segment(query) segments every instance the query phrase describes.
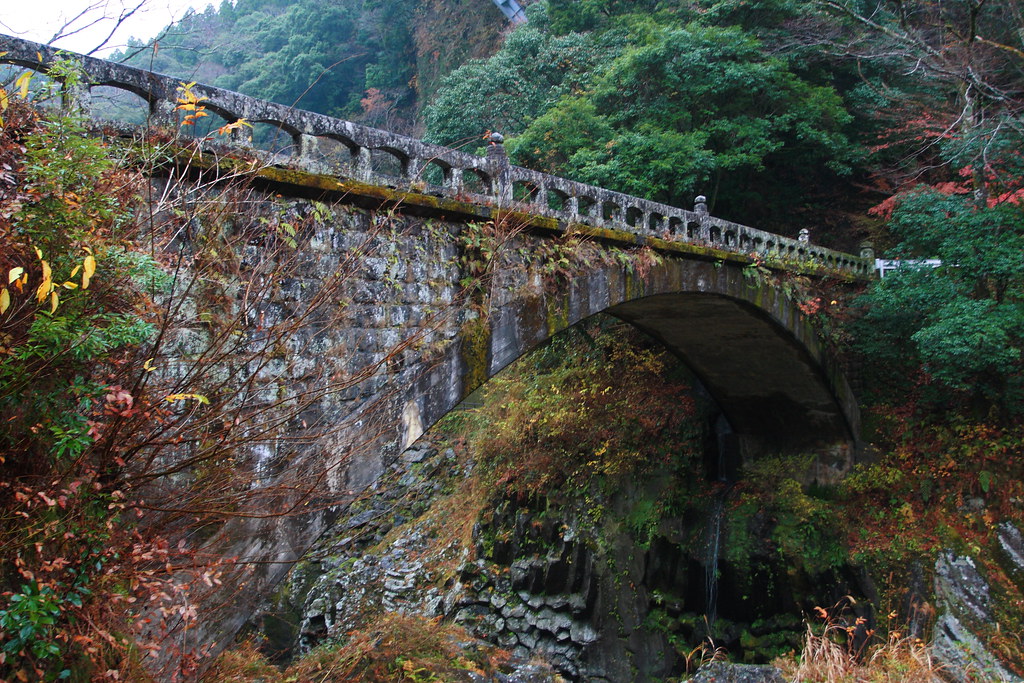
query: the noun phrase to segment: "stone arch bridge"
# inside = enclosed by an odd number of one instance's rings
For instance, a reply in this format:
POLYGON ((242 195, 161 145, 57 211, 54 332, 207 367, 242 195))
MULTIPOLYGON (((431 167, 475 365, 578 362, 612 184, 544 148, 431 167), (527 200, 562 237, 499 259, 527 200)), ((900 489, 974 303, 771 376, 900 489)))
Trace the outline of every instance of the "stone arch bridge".
MULTIPOLYGON (((332 204, 330 219, 317 222, 307 243, 320 265, 283 287, 267 314, 284 315, 305 284, 340 263, 339 253, 373 242, 360 256, 359 277, 351 282, 348 325, 301 333, 291 352, 313 364, 329 362, 364 378, 336 401, 318 406, 315 420, 352 423, 310 450, 303 463, 288 465, 313 477, 327 470, 326 486, 341 496, 371 484, 394 455, 510 362, 565 328, 598 313, 609 313, 654 336, 687 362, 726 415, 747 458, 763 452, 813 452, 819 455, 815 477, 831 480, 848 470, 860 447, 857 404, 838 366, 827 356, 798 306, 766 271, 855 281, 871 277, 873 261, 794 239, 773 234, 711 216, 700 197, 693 210, 677 208, 510 165, 498 136, 492 136, 484 157, 206 86, 192 87, 206 109, 230 123, 240 120, 274 129, 286 140, 280 149, 256 149, 240 127, 229 141, 263 160, 253 179, 267 203, 283 195, 293 212, 308 212, 315 201, 332 204), (358 442, 371 421, 373 447, 358 442), (392 223, 386 240, 376 228, 385 219, 392 223), (558 272, 550 263, 564 257, 570 265, 558 272)), ((252 521, 248 533, 233 532, 234 553, 259 562, 251 578, 259 586, 272 586, 330 522, 330 507, 283 521, 252 521)), ((151 122, 173 124, 181 83, 170 77, 73 54, 86 76, 76 100, 88 112, 90 93, 108 87, 134 95, 151 122)), ((0 62, 44 72, 57 55, 48 47, 0 35, 0 62)), ((224 145, 208 143, 192 163, 213 170, 223 166, 224 145)), ((217 622, 228 632, 242 623, 248 611, 234 608, 217 622)), ((98 126, 107 136, 122 129, 98 126)))

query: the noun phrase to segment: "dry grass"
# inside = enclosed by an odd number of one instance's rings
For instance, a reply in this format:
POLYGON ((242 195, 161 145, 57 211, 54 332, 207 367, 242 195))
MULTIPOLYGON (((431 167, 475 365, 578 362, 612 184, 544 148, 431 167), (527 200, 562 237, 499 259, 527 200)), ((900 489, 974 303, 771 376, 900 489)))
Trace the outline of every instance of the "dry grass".
POLYGON ((371 682, 389 683, 412 682, 460 683, 474 680, 473 674, 480 676, 489 674, 507 661, 508 654, 500 649, 476 650, 465 647, 473 638, 462 628, 433 619, 391 613, 382 615, 374 623, 368 624, 341 646, 318 648, 287 670, 286 675, 298 681, 314 683, 371 682))
POLYGON ((243 643, 221 654, 213 666, 202 678, 203 683, 470 683, 480 677, 491 676, 509 661, 509 652, 476 642, 463 628, 439 620, 392 613, 381 615, 356 632, 351 633, 344 643, 328 643, 307 654, 283 671, 269 664, 253 643, 243 643))
MULTIPOLYGON (((788 680, 799 683, 938 683, 944 680, 940 675, 941 666, 932 659, 929 648, 921 639, 909 636, 899 630, 891 630, 884 641, 871 642, 859 647, 854 646, 853 631, 863 623, 861 619, 853 626, 835 622, 823 608, 817 608, 825 620, 824 630, 817 634, 809 624, 804 641, 803 651, 798 659, 787 658, 776 660, 775 665, 781 669, 788 680)), ((868 631, 868 637, 874 636, 873 631, 868 631)))
POLYGON ((256 643, 252 641, 246 641, 234 645, 217 657, 213 665, 203 676, 204 683, 266 683, 281 681, 283 677, 281 671, 269 663, 259 651, 256 643))

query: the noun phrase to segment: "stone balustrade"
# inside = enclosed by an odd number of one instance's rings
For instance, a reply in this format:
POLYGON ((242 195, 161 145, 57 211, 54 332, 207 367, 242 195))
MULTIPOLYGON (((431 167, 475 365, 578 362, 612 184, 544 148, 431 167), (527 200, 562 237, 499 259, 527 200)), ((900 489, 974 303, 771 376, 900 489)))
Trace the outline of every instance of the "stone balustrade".
MULTIPOLYGON (((191 89, 206 109, 230 123, 241 120, 273 127, 288 141, 269 161, 376 184, 488 205, 507 206, 556 219, 566 224, 583 224, 747 254, 757 254, 769 260, 808 262, 857 277, 871 277, 873 261, 812 244, 805 232, 796 240, 711 216, 701 196, 690 211, 509 164, 500 135, 491 135, 487 156, 480 156, 343 120, 255 98, 208 85, 196 84, 191 89)), ((75 96, 81 107, 88 111, 91 88, 105 86, 134 93, 148 103, 150 119, 157 123, 175 124, 182 81, 171 77, 83 55, 61 53, 79 63, 89 82, 75 96)), ((0 34, 0 62, 44 72, 57 57, 57 49, 0 34)), ((248 128, 240 127, 230 135, 234 143, 246 145, 248 128)))

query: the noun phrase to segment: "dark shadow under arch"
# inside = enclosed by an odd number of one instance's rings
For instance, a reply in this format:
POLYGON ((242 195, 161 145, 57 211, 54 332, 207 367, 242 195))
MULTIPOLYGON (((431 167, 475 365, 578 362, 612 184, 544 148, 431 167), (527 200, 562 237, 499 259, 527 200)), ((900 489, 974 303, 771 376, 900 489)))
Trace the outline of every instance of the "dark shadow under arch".
MULTIPOLYGON (((463 397, 522 355, 568 327, 600 312, 625 320, 659 341, 686 362, 717 402, 741 440, 746 458, 763 453, 812 453, 829 456, 836 479, 849 469, 859 449, 859 414, 855 398, 836 363, 824 351, 795 302, 775 286, 744 277, 740 266, 684 259, 666 259, 641 278, 619 265, 600 266, 566 283, 558 294, 522 295, 492 309, 486 317, 468 322, 460 339, 421 384, 410 391, 407 411, 413 409, 423 430, 454 408, 463 397)), ((404 443, 418 436, 406 432, 404 443)))

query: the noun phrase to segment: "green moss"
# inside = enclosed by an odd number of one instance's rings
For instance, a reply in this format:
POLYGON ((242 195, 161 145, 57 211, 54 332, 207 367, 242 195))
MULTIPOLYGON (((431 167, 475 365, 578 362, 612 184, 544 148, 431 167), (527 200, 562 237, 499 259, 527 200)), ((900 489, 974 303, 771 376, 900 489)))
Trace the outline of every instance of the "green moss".
POLYGON ((568 315, 568 305, 563 306, 561 300, 557 297, 552 296, 545 299, 545 309, 548 335, 552 336, 565 329, 569 326, 568 315))
MULTIPOLYGON (((252 170, 258 179, 280 186, 290 186, 314 191, 319 196, 326 194, 355 203, 377 200, 381 203, 442 215, 446 214, 520 225, 535 231, 559 234, 573 233, 584 239, 624 246, 648 246, 661 253, 709 261, 733 263, 746 266, 754 262, 750 256, 713 247, 638 235, 628 231, 592 226, 580 223, 563 224, 557 219, 528 212, 472 203, 406 190, 401 190, 330 175, 274 166, 258 168, 254 160, 227 156, 196 155, 194 150, 182 150, 173 154, 173 163, 183 168, 207 169, 216 168, 224 171, 226 176, 252 170)), ((850 282, 872 279, 829 269, 817 263, 787 260, 774 260, 764 264, 769 269, 816 276, 826 275, 850 282)))
POLYGON ((491 333, 489 324, 486 318, 479 317, 465 323, 460 330, 458 337, 459 342, 460 356, 465 366, 466 372, 464 378, 462 398, 465 398, 489 378, 489 370, 491 333))

